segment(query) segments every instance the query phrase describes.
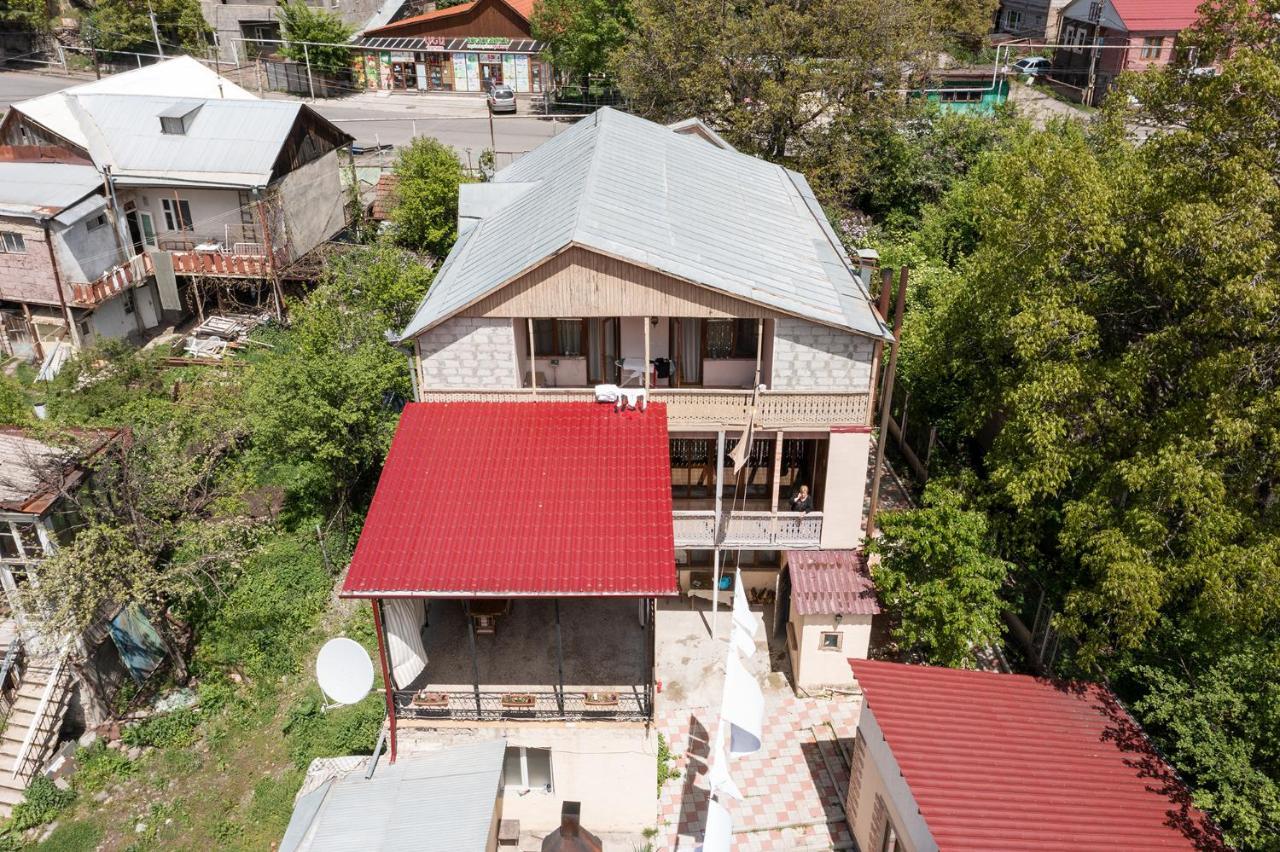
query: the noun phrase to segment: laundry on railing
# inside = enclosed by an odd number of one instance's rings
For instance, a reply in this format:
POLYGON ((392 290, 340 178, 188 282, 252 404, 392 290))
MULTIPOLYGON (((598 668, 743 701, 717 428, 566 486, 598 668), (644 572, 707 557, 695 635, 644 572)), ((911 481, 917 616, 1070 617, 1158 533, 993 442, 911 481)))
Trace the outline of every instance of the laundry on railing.
POLYGON ((597 402, 613 403, 618 411, 626 408, 644 410, 647 406, 647 391, 643 388, 624 388, 611 384, 603 384, 594 386, 595 398, 597 402))

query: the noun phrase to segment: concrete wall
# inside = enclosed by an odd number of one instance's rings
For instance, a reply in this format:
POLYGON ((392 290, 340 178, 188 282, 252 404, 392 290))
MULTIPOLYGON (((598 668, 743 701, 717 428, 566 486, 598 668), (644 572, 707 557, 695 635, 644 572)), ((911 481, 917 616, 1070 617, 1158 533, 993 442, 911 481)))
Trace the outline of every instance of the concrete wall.
POLYGON ((17 233, 22 236, 25 244, 25 253, 0 252, 0 298, 12 301, 56 305, 59 301, 49 249, 42 227, 32 220, 13 217, 0 217, 0 231, 17 233))
MULTIPOLYGON (((138 334, 138 321, 134 313, 129 313, 125 311, 126 301, 125 294, 121 293, 97 307, 89 318, 90 334, 86 338, 83 345, 91 345, 94 340, 100 338, 123 338, 138 334)), ((134 301, 134 311, 140 314, 144 328, 150 329, 159 324, 159 305, 155 297, 153 284, 131 290, 134 301)))
POLYGON ((788 630, 788 649, 791 660, 793 677, 798 687, 805 688, 828 686, 852 686, 855 682, 848 659, 867 659, 872 629, 872 615, 843 614, 840 623, 836 624, 834 615, 793 615, 788 630), (841 634, 841 647, 835 650, 822 647, 822 633, 837 632, 841 634))
POLYGON ((240 241, 246 236, 254 236, 253 226, 245 226, 241 221, 240 196, 238 190, 223 190, 149 187, 145 189, 122 189, 117 192, 122 211, 126 202, 133 201, 138 209, 152 214, 158 241, 183 241, 197 244, 208 242, 240 241), (193 231, 167 230, 161 202, 163 198, 172 199, 176 196, 190 204, 193 231))
POLYGON ((823 521, 820 545, 823 549, 852 549, 860 546, 864 537, 863 512, 867 486, 867 469, 870 450, 870 430, 865 427, 843 430, 834 426, 829 438, 827 466, 822 505, 823 521))
POLYGON ((773 347, 772 388, 782 390, 842 391, 868 392, 870 386, 871 368, 875 341, 868 337, 790 317, 775 320, 775 337, 773 347))
POLYGON ((423 389, 458 387, 471 388, 518 388, 515 336, 511 320, 499 318, 454 317, 417 337, 422 385, 423 389))
POLYGON ((903 852, 935 852, 939 848, 920 813, 919 808, 869 706, 864 706, 861 711, 851 770, 851 779, 845 807, 854 838, 860 849, 880 850, 886 821, 891 821, 903 852))
MULTIPOLYGON (((291 260, 303 255, 342 230, 346 225, 346 203, 348 199, 341 186, 339 170, 339 152, 335 150, 287 175, 273 186, 279 195, 291 260)), ((273 241, 278 239, 273 232, 273 241)))
MULTIPOLYGON (((241 37, 240 21, 262 22, 278 20, 276 0, 269 2, 242 2, 215 0, 201 0, 200 5, 204 18, 218 33, 221 46, 221 58, 228 61, 237 58, 243 63, 245 59, 244 44, 235 41, 233 52, 232 41, 241 37)), ((319 3, 314 0, 306 4, 338 13, 346 22, 360 29, 378 8, 382 0, 325 0, 319 3)))
POLYGON ((106 212, 105 204, 101 209, 69 225, 57 225, 54 229, 54 246, 64 286, 73 283, 86 283, 94 281, 106 271, 126 259, 121 255, 109 217, 106 224, 89 230, 90 222, 106 212))

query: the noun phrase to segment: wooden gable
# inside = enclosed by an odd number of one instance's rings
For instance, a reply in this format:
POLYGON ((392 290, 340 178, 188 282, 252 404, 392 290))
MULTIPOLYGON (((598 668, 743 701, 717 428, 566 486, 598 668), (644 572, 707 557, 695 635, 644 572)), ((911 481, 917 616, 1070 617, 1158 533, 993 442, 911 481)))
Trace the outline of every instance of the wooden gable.
POLYGON ((515 39, 532 39, 530 23, 509 5, 501 0, 477 0, 470 7, 455 14, 439 14, 424 16, 422 20, 411 19, 367 32, 366 36, 407 38, 432 36, 439 37, 501 37, 515 39))

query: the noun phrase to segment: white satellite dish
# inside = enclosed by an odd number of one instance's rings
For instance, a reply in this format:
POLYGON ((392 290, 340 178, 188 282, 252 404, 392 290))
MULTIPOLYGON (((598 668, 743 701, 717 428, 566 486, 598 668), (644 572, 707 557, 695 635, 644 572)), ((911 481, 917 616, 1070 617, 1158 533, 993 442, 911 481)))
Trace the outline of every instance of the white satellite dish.
POLYGON ((322 647, 316 662, 316 674, 319 685, 324 695, 333 701, 326 708, 357 703, 369 693, 374 683, 374 670, 370 656, 360 644, 349 638, 338 637, 329 641, 322 647))

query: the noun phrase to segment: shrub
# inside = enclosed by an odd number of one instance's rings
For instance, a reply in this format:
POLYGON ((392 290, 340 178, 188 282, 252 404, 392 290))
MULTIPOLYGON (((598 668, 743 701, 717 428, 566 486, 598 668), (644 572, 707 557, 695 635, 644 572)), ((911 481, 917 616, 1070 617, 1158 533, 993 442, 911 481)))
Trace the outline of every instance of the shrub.
POLYGON ((359 754, 371 754, 385 718, 385 704, 381 694, 371 694, 357 704, 323 712, 321 699, 314 690, 293 707, 283 730, 287 737, 289 753, 298 769, 305 769, 315 757, 359 754))
POLYGON ((121 733, 121 740, 130 746, 150 746, 158 748, 185 748, 193 744, 196 738, 195 732, 200 720, 199 714, 193 709, 186 708, 149 718, 128 727, 121 733))
POLYGON ((73 791, 60 789, 48 778, 42 776, 35 779, 27 788, 24 801, 14 807, 8 826, 11 832, 20 833, 37 826, 44 825, 54 820, 60 812, 72 804, 77 796, 73 791))
POLYGON ((658 738, 657 769, 657 786, 659 796, 663 786, 668 779, 680 778, 681 772, 673 767, 674 759, 667 740, 663 734, 659 733, 658 738))
POLYGON ((101 740, 91 747, 78 749, 76 753, 77 772, 74 778, 74 784, 77 791, 85 793, 97 792, 131 775, 134 769, 133 763, 120 751, 108 748, 101 740))

